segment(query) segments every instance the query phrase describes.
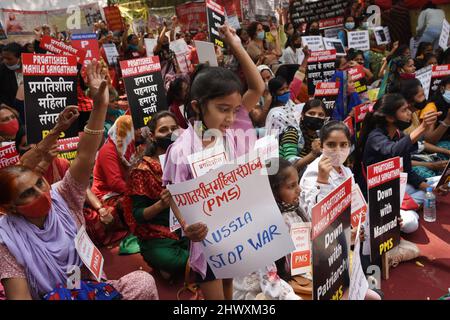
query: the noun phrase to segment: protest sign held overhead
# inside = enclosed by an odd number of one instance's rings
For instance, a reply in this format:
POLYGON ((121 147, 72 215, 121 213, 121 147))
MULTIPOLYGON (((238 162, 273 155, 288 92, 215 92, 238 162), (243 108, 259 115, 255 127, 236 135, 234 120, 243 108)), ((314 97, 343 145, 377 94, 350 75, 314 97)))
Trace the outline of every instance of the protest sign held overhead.
POLYGON ((208 24, 209 39, 213 44, 223 48, 224 47, 224 43, 220 35, 219 27, 225 23, 225 15, 224 8, 215 2, 211 0, 206 0, 206 12, 208 24))
POLYGON ((108 6, 103 8, 103 9, 108 27, 109 30, 114 31, 122 31, 124 30, 124 26, 123 19, 121 15, 120 10, 118 6, 108 6))
POLYGON ((323 42, 326 50, 336 50, 336 56, 346 56, 346 52, 341 40, 340 39, 330 38, 323 38, 323 42))
POLYGON ((0 147, 0 169, 10 166, 14 165, 19 162, 19 155, 16 149, 14 141, 10 143, 6 143, 0 147))
POLYGON ((41 48, 58 55, 74 55, 77 59, 77 63, 83 64, 86 54, 86 50, 82 49, 78 49, 61 41, 59 41, 49 36, 43 36, 40 43, 41 48))
MULTIPOLYGON (((322 37, 323 36, 303 36, 301 37, 303 46, 308 46, 308 49, 312 51, 320 51, 325 49, 323 44, 322 37)), ((330 49, 335 49, 333 48, 332 48, 330 49)))
POLYGON ((72 35, 72 39, 71 44, 74 48, 86 51, 84 59, 84 64, 85 66, 89 63, 95 58, 98 62, 100 59, 100 54, 97 36, 95 33, 89 33, 87 34, 76 34, 72 35))
POLYGON ((320 82, 325 82, 329 81, 335 72, 336 50, 325 50, 321 51, 312 52, 308 59, 308 71, 307 69, 308 77, 308 94, 312 96, 315 91, 315 86, 320 82))
POLYGON ((439 86, 443 78, 450 76, 450 64, 446 64, 448 65, 443 65, 433 66, 432 68, 432 72, 431 83, 430 88, 429 97, 433 97, 439 89, 439 86))
POLYGON ((170 42, 170 48, 175 54, 178 64, 181 73, 186 74, 188 73, 189 69, 189 63, 188 56, 190 52, 190 50, 185 40, 184 39, 181 39, 170 42))
POLYGON ((347 32, 348 40, 348 48, 353 48, 357 50, 360 50, 365 51, 370 50, 369 33, 366 29, 365 31, 355 31, 347 32))
POLYGON ((200 244, 206 259, 216 278, 221 279, 244 276, 268 265, 289 253, 295 249, 288 230, 272 194, 267 175, 261 172, 266 170, 260 159, 252 157, 249 161, 239 165, 224 165, 198 178, 184 182, 167 186, 171 193, 175 203, 188 224, 202 222, 206 224, 209 231, 205 239, 200 244))
MULTIPOLYGON (((77 57, 72 55, 65 56, 57 55, 35 54, 27 53, 22 55, 25 95, 25 112, 26 118, 27 140, 27 144, 37 143, 43 139, 54 126, 60 112, 70 105, 77 105, 77 88, 76 84, 77 78, 77 57)), ((66 138, 78 136, 78 124, 76 121, 71 127, 60 136, 60 138, 66 138)))
POLYGON ((319 99, 322 100, 325 105, 327 112, 327 116, 331 116, 334 108, 335 108, 336 102, 338 96, 339 90, 339 83, 335 82, 320 82, 316 84, 315 90, 314 97, 319 99))
POLYGON ((216 55, 214 47, 214 44, 210 43, 211 42, 199 41, 194 41, 195 46, 197 50, 197 53, 199 60, 200 63, 206 63, 210 65, 208 66, 218 66, 217 56, 216 55))
POLYGON ((115 44, 108 44, 106 43, 102 45, 107 59, 108 64, 111 66, 117 65, 119 54, 117 50, 117 48, 115 44))
POLYGON ((450 25, 447 20, 444 20, 443 23, 441 32, 439 40, 439 46, 444 50, 446 50, 448 46, 449 41, 450 25))
POLYGON ((176 12, 179 22, 189 31, 193 30, 194 31, 198 30, 202 25, 207 24, 207 21, 204 2, 189 2, 187 3, 183 3, 176 6, 176 12))
POLYGON ((432 73, 432 67, 431 65, 420 69, 415 72, 415 77, 421 82, 424 92, 426 99, 428 99, 431 85, 432 73))
POLYGON ((347 8, 351 3, 347 0, 331 0, 317 1, 302 0, 298 1, 292 1, 290 5, 290 13, 292 22, 297 24, 310 23, 314 21, 319 21, 319 25, 321 29, 334 27, 343 25, 344 20, 343 17, 347 8))
POLYGON ((138 129, 146 126, 151 119, 152 115, 163 110, 167 110, 167 104, 166 97, 159 59, 160 58, 156 56, 137 59, 120 61, 120 64, 132 116, 134 128, 138 129))
POLYGON ((381 45, 390 43, 390 39, 389 34, 386 34, 387 29, 388 31, 387 27, 383 27, 379 26, 380 27, 375 27, 373 30, 377 44, 377 45, 381 45))
POLYGON ((367 167, 367 173, 369 212, 371 259, 372 263, 379 264, 381 260, 381 256, 389 251, 399 244, 400 240, 400 226, 398 220, 400 216, 400 183, 401 161, 400 157, 396 157, 371 165, 367 167))
POLYGON ((314 300, 338 300, 342 299, 344 293, 349 286, 349 263, 350 241, 350 217, 352 193, 352 178, 350 177, 338 187, 331 192, 312 208, 312 240, 313 296, 314 300))

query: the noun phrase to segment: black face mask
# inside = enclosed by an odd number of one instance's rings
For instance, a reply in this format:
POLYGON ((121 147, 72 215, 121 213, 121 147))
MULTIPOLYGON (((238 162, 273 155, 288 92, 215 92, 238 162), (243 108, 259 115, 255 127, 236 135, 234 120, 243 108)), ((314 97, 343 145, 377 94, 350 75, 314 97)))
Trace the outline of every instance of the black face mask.
POLYGON ((294 43, 294 48, 298 49, 301 48, 301 42, 300 44, 298 43, 294 43))
POLYGON ((397 128, 401 131, 403 131, 410 127, 412 123, 412 121, 405 121, 399 120, 397 119, 394 124, 395 124, 397 128))
POLYGON ((415 102, 414 105, 415 108, 420 110, 424 109, 427 104, 427 100, 426 99, 421 102, 415 102))
POLYGON ((311 29, 310 31, 310 35, 316 36, 320 35, 320 30, 318 29, 311 29))
POLYGON ((313 130, 317 130, 321 129, 324 124, 324 119, 316 117, 306 116, 304 116, 303 121, 304 124, 306 128, 313 130))
POLYGON ((164 150, 167 150, 168 148, 174 141, 172 141, 171 137, 172 135, 170 134, 168 135, 163 137, 159 137, 155 139, 155 145, 160 148, 164 150))
POLYGON ((167 44, 163 44, 162 47, 162 49, 167 50, 169 50, 170 46, 170 45, 168 42, 167 44))

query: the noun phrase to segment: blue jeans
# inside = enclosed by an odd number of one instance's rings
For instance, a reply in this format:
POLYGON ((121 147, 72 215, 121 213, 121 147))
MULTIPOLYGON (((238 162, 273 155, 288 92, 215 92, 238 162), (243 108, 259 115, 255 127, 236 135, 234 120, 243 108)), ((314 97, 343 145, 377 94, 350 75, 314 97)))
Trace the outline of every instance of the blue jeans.
POLYGON ((419 206, 423 204, 424 203, 425 193, 425 192, 419 189, 415 189, 412 185, 408 184, 407 183, 406 189, 406 193, 408 193, 419 206))
POLYGON ((423 42, 429 42, 433 44, 434 51, 438 48, 439 44, 439 40, 442 28, 442 27, 432 26, 431 27, 427 27, 423 33, 418 43, 423 42))

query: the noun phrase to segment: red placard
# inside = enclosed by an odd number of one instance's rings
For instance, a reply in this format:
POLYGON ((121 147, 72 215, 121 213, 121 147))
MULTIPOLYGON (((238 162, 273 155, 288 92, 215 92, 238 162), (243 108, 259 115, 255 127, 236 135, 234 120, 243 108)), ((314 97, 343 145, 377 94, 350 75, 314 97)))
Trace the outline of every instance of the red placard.
POLYGON ((390 181, 396 179, 400 178, 401 166, 401 162, 400 157, 396 157, 368 166, 367 168, 368 172, 367 173, 367 180, 368 188, 370 189, 390 181))
POLYGON ((323 29, 341 26, 344 24, 344 19, 341 15, 341 17, 336 17, 328 19, 320 20, 319 23, 319 29, 323 29))
POLYGON ((62 56, 47 54, 43 54, 24 53, 22 56, 22 65, 23 75, 26 76, 42 75, 49 76, 77 76, 77 57, 72 55, 66 55, 62 56))
POLYGON ((370 106, 371 108, 372 104, 361 104, 359 105, 354 107, 355 122, 356 124, 361 123, 364 119, 366 115, 370 110, 370 106))
POLYGON ((448 65, 443 65, 433 66, 432 69, 432 78, 438 78, 445 77, 450 75, 450 64, 446 64, 448 65))
POLYGON ((65 44, 64 42, 55 39, 49 36, 43 36, 40 43, 41 48, 56 54, 61 55, 72 55, 77 57, 77 62, 82 64, 86 55, 86 51, 81 49, 74 48, 73 46, 65 44))
POLYGON ((225 14, 224 9, 225 8, 215 2, 211 0, 206 0, 206 5, 212 10, 222 15, 224 15, 225 14))
POLYGON ((319 82, 321 83, 317 83, 314 95, 316 96, 314 97, 329 96, 337 96, 339 92, 339 83, 335 82, 319 82))
POLYGON ((108 27, 109 30, 114 31, 123 31, 124 29, 124 25, 120 10, 118 6, 108 6, 103 8, 108 27))
POLYGON ((291 257, 292 267, 293 268, 301 268, 310 266, 311 262, 311 251, 302 251, 300 252, 294 252, 291 257))
POLYGON ((328 195, 312 208, 312 241, 324 230, 330 225, 351 205, 352 191, 352 178, 350 177, 337 188, 332 191, 328 195))
POLYGON ((179 22, 188 30, 198 30, 202 24, 206 26, 207 22, 205 7, 205 3, 201 2, 200 3, 196 2, 190 2, 176 6, 176 12, 179 22))
POLYGON ((359 65, 348 69, 348 73, 349 79, 353 80, 351 81, 356 81, 361 79, 365 77, 363 66, 359 65))
POLYGON ((308 62, 318 62, 331 61, 335 61, 336 59, 336 50, 323 50, 321 51, 315 51, 311 52, 311 54, 308 59, 308 62))
POLYGON ((353 124, 353 118, 349 116, 350 117, 345 118, 343 121, 345 125, 346 125, 350 132, 351 136, 354 136, 355 132, 353 124))
POLYGON ((120 61, 120 66, 122 71, 122 75, 124 78, 144 74, 156 72, 162 70, 160 65, 158 56, 151 56, 143 58, 130 60, 120 61))
POLYGON ((11 144, 1 147, 0 148, 0 169, 10 166, 15 165, 18 161, 19 163, 19 155, 15 147, 15 143, 11 143, 11 144))
POLYGON ((87 51, 84 59, 84 65, 85 65, 95 59, 98 61, 100 60, 100 51, 96 33, 90 33, 88 34, 75 34, 72 36, 72 40, 71 44, 75 49, 87 51))

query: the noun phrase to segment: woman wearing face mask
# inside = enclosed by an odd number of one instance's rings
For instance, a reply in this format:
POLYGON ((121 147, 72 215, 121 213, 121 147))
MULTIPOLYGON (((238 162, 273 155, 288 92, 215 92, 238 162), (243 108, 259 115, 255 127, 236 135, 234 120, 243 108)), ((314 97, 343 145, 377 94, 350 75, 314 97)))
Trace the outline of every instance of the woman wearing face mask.
MULTIPOLYGON (((439 113, 432 112, 425 115, 424 119, 420 125, 408 135, 403 134, 403 130, 407 129, 411 124, 412 113, 406 100, 399 94, 386 94, 374 104, 373 112, 369 112, 366 116, 364 120, 357 149, 362 153, 361 161, 358 160, 354 163, 363 165, 362 171, 355 169, 355 172, 359 174, 366 172, 368 166, 388 159, 394 157, 403 157, 403 168, 404 172, 408 173, 408 178, 406 192, 420 205, 424 202, 425 190, 429 186, 424 179, 418 175, 412 170, 411 159, 411 153, 417 150, 417 143, 422 135, 432 128, 437 119, 439 113)), ((402 216, 405 223, 403 231, 407 233, 415 231, 418 226, 418 217, 414 214, 407 214, 408 216, 402 216)), ((365 193, 366 187, 365 179, 360 179, 361 190, 365 193)))
POLYGON ((19 117, 17 111, 5 105, 0 105, 0 146, 7 142, 9 143, 15 141, 18 132, 20 127, 19 117))
MULTIPOLYGON (((0 279, 5 289, 7 300, 23 300, 40 299, 60 285, 66 285, 68 278, 68 267, 74 265, 80 267, 82 279, 87 279, 89 275, 75 248, 75 236, 84 223, 82 210, 85 196, 95 159, 95 154, 102 139, 103 127, 108 101, 107 82, 98 74, 88 64, 88 73, 96 79, 91 82, 91 88, 95 93, 95 104, 87 125, 80 139, 77 156, 61 182, 52 186, 32 170, 23 166, 12 166, 0 170, 0 182, 2 189, 0 196, 0 205, 6 214, 0 220, 0 279)), ((158 295, 153 277, 147 273, 138 270, 115 281, 108 281, 122 294, 124 299, 158 299, 158 295)), ((78 115, 77 106, 66 107, 64 125, 53 129, 32 151, 35 155, 55 144, 61 132, 69 128, 78 115)))
POLYGON ((159 156, 165 154, 169 145, 173 143, 172 135, 179 127, 173 114, 165 110, 154 115, 148 126, 150 130, 150 140, 147 144, 147 148, 143 157, 131 171, 127 184, 127 195, 124 202, 124 213, 125 219, 132 233, 138 238, 141 254, 147 263, 161 272, 164 277, 172 276, 184 273, 189 254, 189 240, 185 237, 181 237, 181 232, 171 232, 169 228, 169 193, 162 185, 162 169, 159 156))
POLYGON ((431 102, 424 108, 424 113, 438 111, 442 113, 438 118, 438 122, 434 125, 433 131, 426 133, 425 138, 427 142, 435 144, 443 148, 450 149, 450 80, 450 76, 443 79, 439 85, 439 89, 431 99, 431 102))
MULTIPOLYGON (((201 126, 194 127, 189 126, 168 149, 164 167, 163 184, 179 183, 193 179, 193 174, 189 166, 188 155, 213 147, 222 140, 226 145, 230 161, 254 149, 252 145, 240 143, 238 137, 233 129, 240 113, 248 113, 257 103, 264 90, 264 84, 254 63, 242 46, 240 39, 227 24, 220 28, 225 43, 229 47, 240 64, 248 85, 247 90, 243 95, 241 83, 235 74, 229 70, 218 67, 208 67, 200 68, 194 76, 190 86, 189 103, 188 108, 192 110, 197 121, 201 121, 201 126), (209 129, 214 130, 222 139, 202 139, 202 133, 209 129)), ((191 245, 189 263, 192 270, 196 272, 196 277, 206 300, 217 300, 232 299, 233 287, 232 279, 217 279, 208 265, 201 248, 208 231, 207 225, 200 222, 188 226, 180 216, 179 218, 180 224, 187 237, 191 240, 191 245)), ((173 208, 176 216, 177 208, 173 208)))
MULTIPOLYGON (((414 60, 410 57, 400 56, 393 59, 390 64, 390 68, 389 73, 387 79, 385 92, 389 93, 398 92, 399 90, 399 85, 402 80, 411 79, 415 78, 415 73, 416 69, 414 64, 414 60)), ((378 96, 379 98, 381 93, 381 88, 378 96)))
MULTIPOLYGON (((432 144, 421 138, 418 143, 419 146, 418 151, 412 154, 412 163, 413 169, 420 177, 427 179, 441 174, 447 164, 450 154, 450 149, 448 149, 448 145, 438 146, 432 144), (429 154, 436 154, 436 156, 432 156, 429 154)), ((401 93, 408 103, 412 114, 412 121, 411 126, 404 131, 405 134, 409 134, 414 130, 419 127, 428 112, 436 112, 431 104, 426 100, 424 91, 422 87, 421 82, 417 79, 403 80, 400 87, 401 89, 401 93)))
POLYGON ((0 105, 5 104, 10 107, 14 106, 15 99, 19 84, 23 81, 23 76, 21 70, 21 58, 22 48, 20 44, 13 42, 3 47, 1 54, 4 62, 0 66, 0 105))
POLYGON ((256 65, 264 64, 270 66, 278 63, 278 59, 282 54, 281 50, 281 46, 279 41, 278 30, 270 30, 274 32, 273 37, 278 40, 274 48, 270 48, 265 39, 265 34, 264 28, 262 24, 258 22, 254 22, 249 25, 247 32, 251 39, 247 47, 247 51, 250 56, 256 65))
POLYGON ((308 26, 308 27, 306 31, 306 35, 309 36, 317 36, 321 35, 319 26, 319 22, 317 21, 312 21, 308 26))
POLYGON ((352 16, 349 16, 345 18, 344 29, 339 31, 338 36, 338 37, 342 42, 345 48, 346 47, 348 46, 347 37, 347 32, 355 31, 357 26, 355 20, 356 19, 352 16))

